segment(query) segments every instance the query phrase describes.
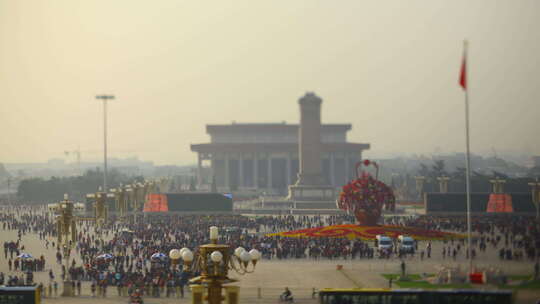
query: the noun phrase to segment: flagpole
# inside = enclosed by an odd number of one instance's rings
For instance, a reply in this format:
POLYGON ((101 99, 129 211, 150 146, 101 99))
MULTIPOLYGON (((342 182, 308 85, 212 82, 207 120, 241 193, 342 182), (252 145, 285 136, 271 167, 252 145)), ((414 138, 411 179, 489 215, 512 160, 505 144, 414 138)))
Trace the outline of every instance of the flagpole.
MULTIPOLYGON (((467 82, 465 82, 465 104, 466 144, 466 186, 467 208, 467 232, 468 246, 469 270, 469 274, 473 272, 473 267, 471 237, 471 204, 470 181, 470 148, 469 125, 469 106, 468 93, 469 87, 467 82)), ((462 68, 466 69, 467 57, 467 52, 468 44, 467 40, 464 40, 464 55, 463 53, 464 67, 462 68)), ((465 74, 467 79, 469 75, 465 74)))

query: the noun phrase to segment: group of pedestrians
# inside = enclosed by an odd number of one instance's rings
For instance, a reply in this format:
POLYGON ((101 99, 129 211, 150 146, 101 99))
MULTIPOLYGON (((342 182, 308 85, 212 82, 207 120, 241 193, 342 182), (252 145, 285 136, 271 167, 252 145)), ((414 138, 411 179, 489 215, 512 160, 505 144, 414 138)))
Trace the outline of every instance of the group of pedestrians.
MULTIPOLYGON (((17 240, 4 242, 4 255, 10 271, 27 273, 49 270, 49 279, 44 288, 57 285, 52 265, 46 264, 44 254, 36 259, 21 260, 16 257, 24 250, 23 237, 28 233, 36 233, 46 249, 54 250, 62 279, 67 278, 73 281, 73 289, 81 293, 81 284, 88 282, 92 296, 104 297, 113 293, 124 297, 135 292, 154 297, 183 297, 190 278, 198 275, 179 265, 174 264, 166 257, 170 250, 186 247, 195 250, 201 245, 210 242, 208 232, 210 226, 218 226, 220 230, 220 242, 232 247, 257 248, 264 259, 279 260, 302 259, 371 259, 378 256, 372 242, 335 238, 289 238, 269 235, 267 233, 341 224, 354 223, 354 218, 348 215, 316 216, 270 216, 250 217, 238 215, 199 215, 157 214, 138 217, 136 222, 120 223, 112 218, 98 233, 92 221, 77 222, 77 238, 67 269, 60 246, 56 242, 57 231, 54 220, 43 207, 24 207, 4 207, 0 216, 0 226, 5 230, 17 231, 17 240), (158 259, 152 258, 155 253, 163 253, 165 258, 158 259)), ((516 216, 496 217, 474 217, 472 227, 474 234, 472 254, 474 258, 480 253, 493 249, 499 250, 501 260, 537 260, 540 254, 540 233, 538 223, 532 217, 516 216)), ((464 217, 416 216, 412 217, 385 217, 384 224, 456 232, 463 232, 466 225, 464 217)), ((429 259, 434 255, 431 242, 417 243, 414 250, 406 253, 396 250, 388 252, 388 258, 402 259, 406 257, 422 260, 429 259)), ((440 253, 443 259, 455 259, 468 254, 464 240, 446 240, 440 253)), ((15 275, 5 280, 12 284, 26 284, 27 280, 15 275)))

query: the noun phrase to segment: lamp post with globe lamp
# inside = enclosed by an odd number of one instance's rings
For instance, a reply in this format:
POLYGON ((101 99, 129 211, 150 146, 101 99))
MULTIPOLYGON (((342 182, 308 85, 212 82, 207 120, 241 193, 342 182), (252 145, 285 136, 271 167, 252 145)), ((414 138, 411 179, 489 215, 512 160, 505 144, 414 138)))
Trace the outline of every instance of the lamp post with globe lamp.
MULTIPOLYGON (((217 304, 221 303, 223 299, 222 294, 223 284, 237 282, 237 280, 228 277, 229 270, 233 270, 241 275, 254 272, 257 261, 261 258, 261 254, 257 249, 253 249, 248 252, 244 248, 239 247, 232 251, 229 245, 217 243, 219 236, 218 227, 212 226, 210 229, 210 244, 200 245, 195 254, 189 248, 183 248, 179 250, 173 248, 169 253, 169 257, 174 261, 184 260, 183 271, 193 273, 200 272, 200 275, 190 280, 190 284, 202 285, 207 289, 207 297, 203 300, 202 292, 196 292, 193 287, 193 303, 202 303, 205 299, 210 304, 217 304)), ((237 287, 227 286, 230 290, 229 295, 230 299, 229 303, 237 303, 238 299, 237 287)))
POLYGON ((532 201, 536 208, 536 219, 540 221, 540 183, 538 179, 538 178, 533 182, 527 184, 532 187, 531 188, 531 193, 532 201))
POLYGON ((72 288, 72 282, 69 278, 69 260, 71 251, 75 246, 77 240, 76 219, 73 213, 74 206, 73 202, 69 201, 67 194, 64 194, 64 200, 58 203, 49 205, 49 210, 58 210, 57 223, 57 240, 63 251, 63 255, 65 260, 65 272, 63 291, 62 296, 73 296, 74 292, 72 288))
POLYGON ((416 190, 418 194, 418 198, 421 200, 425 199, 424 198, 424 187, 426 179, 426 177, 424 176, 416 176, 414 177, 416 184, 416 190))

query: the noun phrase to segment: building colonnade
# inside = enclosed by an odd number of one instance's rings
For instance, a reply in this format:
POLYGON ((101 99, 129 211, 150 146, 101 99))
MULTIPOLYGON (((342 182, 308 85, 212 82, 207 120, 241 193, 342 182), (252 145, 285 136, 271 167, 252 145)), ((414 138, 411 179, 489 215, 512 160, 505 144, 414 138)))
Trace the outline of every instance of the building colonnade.
MULTIPOLYGON (((202 155, 198 152, 198 175, 199 184, 202 184, 203 160, 209 160, 212 174, 219 189, 234 191, 241 189, 265 189, 282 193, 286 192, 288 186, 296 182, 299 167, 298 154, 294 152, 215 152, 202 155)), ((354 166, 357 161, 361 160, 361 152, 327 152, 322 155, 323 178, 328 185, 340 187, 355 177, 354 166)))

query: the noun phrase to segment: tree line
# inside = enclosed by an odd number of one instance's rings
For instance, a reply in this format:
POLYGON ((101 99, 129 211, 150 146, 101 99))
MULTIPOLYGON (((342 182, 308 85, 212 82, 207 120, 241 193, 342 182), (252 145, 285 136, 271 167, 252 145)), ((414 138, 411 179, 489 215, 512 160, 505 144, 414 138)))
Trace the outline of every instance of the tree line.
MULTIPOLYGON (((391 186, 406 197, 410 199, 418 198, 418 191, 415 177, 421 176, 425 178, 423 182, 423 192, 440 192, 440 184, 437 178, 444 176, 449 177, 448 184, 448 192, 461 193, 466 192, 466 168, 458 167, 451 171, 447 171, 444 160, 434 160, 432 164, 421 163, 419 168, 414 176, 409 174, 393 176, 391 179, 391 186)), ((482 173, 472 170, 470 182, 471 186, 471 192, 476 193, 487 193, 492 192, 492 184, 490 181, 497 178, 505 180, 504 188, 504 192, 509 193, 526 193, 532 191, 528 183, 534 181, 537 172, 534 167, 527 177, 510 177, 502 173, 495 171, 490 174, 482 173)))
MULTIPOLYGON (((17 191, 17 200, 26 203, 44 203, 57 202, 63 199, 65 193, 69 194, 70 198, 75 201, 84 201, 86 193, 95 193, 99 187, 103 185, 103 172, 99 168, 94 170, 87 170, 82 176, 60 177, 51 177, 50 179, 38 178, 30 178, 22 180, 19 184, 17 191)), ((142 176, 131 177, 114 169, 108 171, 107 179, 109 188, 114 188, 119 187, 121 183, 125 185, 132 183, 145 181, 142 176)))

